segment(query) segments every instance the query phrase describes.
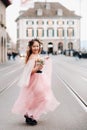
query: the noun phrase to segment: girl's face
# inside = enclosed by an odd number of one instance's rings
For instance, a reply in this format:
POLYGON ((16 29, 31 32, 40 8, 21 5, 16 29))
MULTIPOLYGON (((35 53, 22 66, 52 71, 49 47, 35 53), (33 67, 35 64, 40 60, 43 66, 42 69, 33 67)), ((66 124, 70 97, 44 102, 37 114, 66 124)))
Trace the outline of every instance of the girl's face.
POLYGON ((39 43, 36 41, 34 41, 34 44, 32 46, 32 53, 34 54, 38 54, 40 49, 39 43))

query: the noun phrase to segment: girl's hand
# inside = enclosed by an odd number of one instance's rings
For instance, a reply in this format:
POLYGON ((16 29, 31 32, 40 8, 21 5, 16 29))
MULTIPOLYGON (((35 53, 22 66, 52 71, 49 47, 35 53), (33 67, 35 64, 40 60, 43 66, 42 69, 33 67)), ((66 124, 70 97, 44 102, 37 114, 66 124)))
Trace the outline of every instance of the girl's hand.
POLYGON ((39 64, 35 66, 36 71, 41 70, 42 70, 43 66, 42 64, 39 64))
POLYGON ((32 70, 31 74, 35 73, 40 70, 42 70, 43 66, 42 64, 37 64, 37 66, 36 64, 32 70))
POLYGON ((46 60, 50 58, 48 55, 47 57, 45 57, 46 60))

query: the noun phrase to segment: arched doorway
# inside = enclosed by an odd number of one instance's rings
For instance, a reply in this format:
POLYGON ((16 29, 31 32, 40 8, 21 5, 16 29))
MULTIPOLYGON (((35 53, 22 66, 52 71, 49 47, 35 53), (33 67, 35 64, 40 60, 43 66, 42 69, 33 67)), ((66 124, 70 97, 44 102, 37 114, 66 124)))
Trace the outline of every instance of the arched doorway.
POLYGON ((63 44, 64 43, 60 42, 58 44, 58 52, 61 53, 63 52, 63 44))
POLYGON ((69 56, 73 56, 73 43, 71 42, 69 42, 68 45, 69 56))
POLYGON ((68 43, 68 48, 69 50, 73 50, 73 43, 71 42, 68 43))
POLYGON ((54 43, 50 42, 48 44, 48 54, 53 53, 53 44, 54 43))

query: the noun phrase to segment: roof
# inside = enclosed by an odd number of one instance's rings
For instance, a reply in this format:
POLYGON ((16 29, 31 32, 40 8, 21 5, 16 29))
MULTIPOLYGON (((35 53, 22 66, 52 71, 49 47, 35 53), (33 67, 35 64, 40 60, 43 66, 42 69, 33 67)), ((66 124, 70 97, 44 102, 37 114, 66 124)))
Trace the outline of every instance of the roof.
POLYGON ((28 18, 43 18, 41 17, 45 18, 49 18, 56 17, 57 18, 61 16, 59 16, 57 15, 57 11, 58 9, 62 9, 63 11, 63 15, 61 17, 70 18, 81 18, 81 17, 75 14, 74 11, 71 11, 62 5, 58 2, 53 2, 55 3, 51 2, 35 2, 34 4, 34 8, 30 8, 27 10, 16 19, 17 22, 18 19, 22 19, 25 18, 23 19, 28 18), (37 11, 38 9, 42 9, 42 15, 40 16, 37 15, 37 11), (49 4, 50 5, 50 9, 46 9, 46 4, 49 4))
POLYGON ((1 0, 6 7, 8 7, 11 3, 11 1, 9 0, 1 0))

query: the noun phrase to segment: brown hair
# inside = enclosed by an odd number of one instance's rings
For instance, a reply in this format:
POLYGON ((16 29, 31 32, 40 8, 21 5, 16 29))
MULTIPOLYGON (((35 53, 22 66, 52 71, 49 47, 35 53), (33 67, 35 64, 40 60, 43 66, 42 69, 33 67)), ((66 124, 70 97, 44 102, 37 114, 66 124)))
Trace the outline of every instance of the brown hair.
POLYGON ((32 40, 28 42, 28 48, 26 52, 25 64, 26 63, 27 63, 31 54, 32 54, 32 47, 35 41, 37 41, 39 44, 39 54, 41 51, 41 42, 37 39, 32 39, 32 40))

